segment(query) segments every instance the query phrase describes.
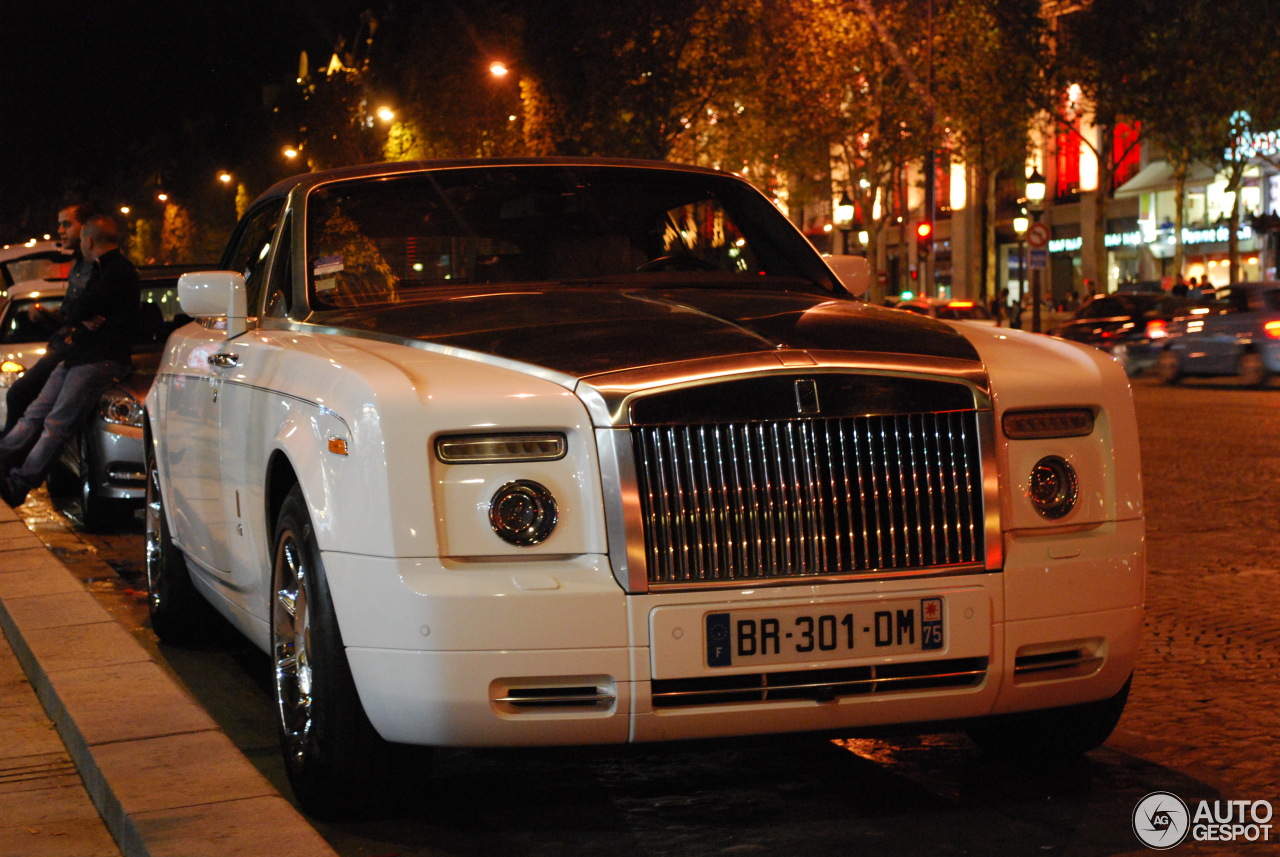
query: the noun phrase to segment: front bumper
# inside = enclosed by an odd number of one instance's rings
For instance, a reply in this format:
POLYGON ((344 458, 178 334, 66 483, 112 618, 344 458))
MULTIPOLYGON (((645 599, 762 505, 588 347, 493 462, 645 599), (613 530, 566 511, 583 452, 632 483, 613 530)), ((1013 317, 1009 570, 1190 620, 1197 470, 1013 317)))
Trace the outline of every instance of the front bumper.
POLYGON ((444 746, 519 746, 639 742, 785 732, 838 730, 969 718, 1093 701, 1115 695, 1135 666, 1141 629, 1143 586, 1142 521, 1046 536, 1006 534, 1006 566, 1002 572, 833 584, 624 596, 602 556, 526 564, 390 560, 326 552, 325 563, 357 687, 370 720, 388 741, 444 746), (814 693, 712 703, 695 696, 692 705, 655 704, 655 683, 711 680, 727 673, 705 665, 702 617, 709 612, 835 603, 856 605, 918 597, 944 597, 949 617, 944 651, 846 659, 768 669, 781 673, 820 670, 814 693), (870 673, 942 675, 956 664, 981 665, 980 673, 955 681, 860 684, 856 677, 870 673))

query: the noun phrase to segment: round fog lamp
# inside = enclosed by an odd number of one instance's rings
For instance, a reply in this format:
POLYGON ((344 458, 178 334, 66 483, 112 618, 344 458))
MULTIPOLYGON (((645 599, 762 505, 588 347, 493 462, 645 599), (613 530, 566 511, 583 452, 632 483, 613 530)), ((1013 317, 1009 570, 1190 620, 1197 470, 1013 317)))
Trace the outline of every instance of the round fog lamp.
POLYGON ((549 490, 539 483, 527 480, 520 480, 503 485, 494 495, 490 502, 489 519, 494 531, 504 540, 517 546, 531 546, 544 541, 553 531, 557 522, 557 506, 549 490))
POLYGON ((1030 477, 1029 494, 1032 504, 1041 515, 1047 519, 1054 520, 1064 517, 1075 508, 1078 498, 1078 480, 1076 472, 1069 462, 1058 456, 1047 456, 1038 461, 1033 468, 1030 477))

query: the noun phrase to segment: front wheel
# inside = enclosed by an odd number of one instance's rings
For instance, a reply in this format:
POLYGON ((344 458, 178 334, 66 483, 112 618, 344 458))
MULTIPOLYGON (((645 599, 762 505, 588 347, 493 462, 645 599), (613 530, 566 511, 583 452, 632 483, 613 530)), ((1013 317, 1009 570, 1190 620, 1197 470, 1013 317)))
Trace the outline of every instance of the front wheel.
POLYGON ((358 814, 370 808, 385 781, 390 761, 389 745, 377 735, 361 706, 336 618, 326 576, 307 506, 300 489, 295 486, 285 498, 275 529, 272 576, 271 635, 279 737, 290 783, 300 803, 308 812, 329 818, 358 814))
POLYGON ((1165 349, 1159 353, 1156 365, 1156 374, 1158 379, 1163 385, 1176 385, 1183 375, 1178 355, 1171 349, 1165 349))
POLYGON ((1082 755, 1102 745, 1112 733, 1124 710, 1132 679, 1132 674, 1113 697, 1089 703, 1046 710, 994 716, 971 724, 966 731, 975 744, 990 754, 1014 760, 1035 762, 1050 759, 1064 759, 1082 755))
POLYGON ((1258 352, 1250 351, 1241 355, 1239 363, 1239 376, 1245 385, 1251 387, 1262 387, 1266 385, 1270 377, 1270 373, 1265 364, 1262 357, 1258 352))

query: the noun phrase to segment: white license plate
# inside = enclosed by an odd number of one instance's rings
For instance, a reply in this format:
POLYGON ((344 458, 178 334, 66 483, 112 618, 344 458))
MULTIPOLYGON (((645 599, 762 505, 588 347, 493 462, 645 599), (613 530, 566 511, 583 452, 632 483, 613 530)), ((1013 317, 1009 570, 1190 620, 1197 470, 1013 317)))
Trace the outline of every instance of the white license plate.
POLYGON ((856 657, 867 657, 942 650, 945 644, 944 598, 931 597, 870 602, 817 605, 781 610, 758 610, 710 613, 705 616, 705 650, 708 667, 722 667, 798 663, 856 657))

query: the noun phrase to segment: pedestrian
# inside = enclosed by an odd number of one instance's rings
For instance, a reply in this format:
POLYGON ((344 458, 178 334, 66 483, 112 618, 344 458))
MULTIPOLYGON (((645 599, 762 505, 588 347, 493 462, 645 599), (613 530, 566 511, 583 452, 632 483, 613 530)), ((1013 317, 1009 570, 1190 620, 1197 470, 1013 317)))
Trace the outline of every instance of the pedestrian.
POLYGON ((997 326, 1001 326, 1008 321, 1008 315, 1006 307, 1008 299, 1008 288, 1001 288, 996 297, 991 301, 990 310, 993 319, 995 319, 997 326))
POLYGON ((91 277, 66 318, 65 351, 40 392, 11 431, 0 439, 0 498, 13 507, 21 504, 30 491, 41 485, 65 444, 92 414, 104 390, 131 372, 131 345, 140 316, 140 286, 137 271, 122 251, 122 234, 114 219, 101 214, 90 217, 80 228, 80 249, 93 266, 91 277))
POLYGON ((80 249, 80 235, 83 224, 93 212, 88 205, 82 203, 67 206, 59 210, 57 226, 61 248, 72 250, 72 266, 69 274, 61 308, 57 310, 48 310, 37 305, 30 308, 27 315, 33 323, 46 325, 54 331, 44 354, 13 383, 6 394, 6 420, 0 436, 9 432, 39 394, 49 376, 61 360, 68 330, 65 326, 66 320, 75 302, 83 293, 92 272, 92 263, 84 257, 80 249))
POLYGON ((1021 329, 1022 325, 1022 301, 1015 297, 1011 297, 1007 305, 1007 310, 1010 328, 1021 329))

